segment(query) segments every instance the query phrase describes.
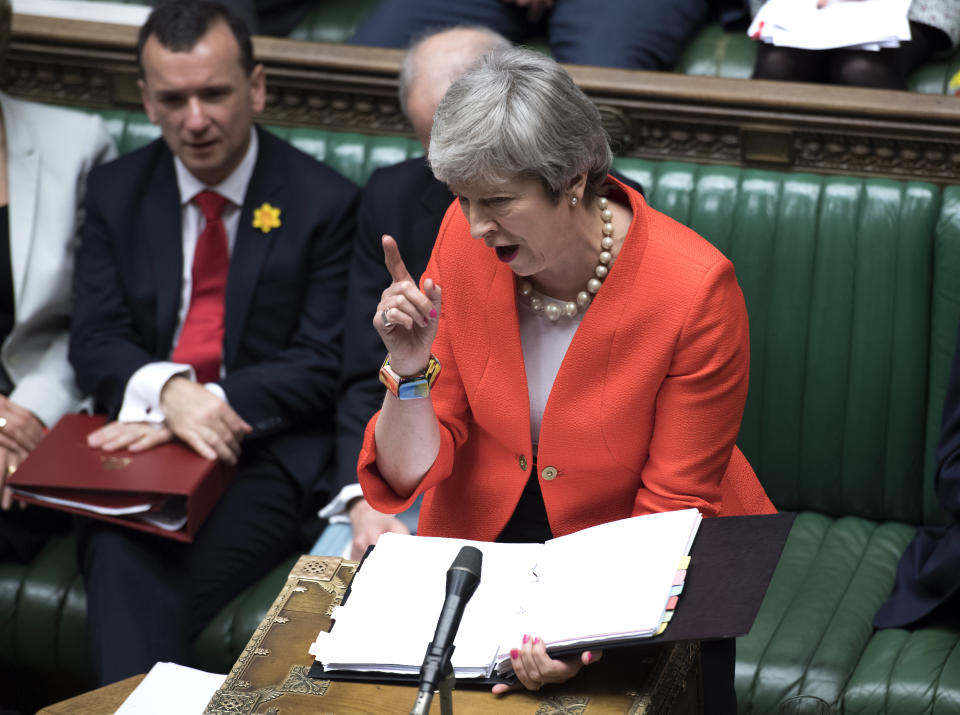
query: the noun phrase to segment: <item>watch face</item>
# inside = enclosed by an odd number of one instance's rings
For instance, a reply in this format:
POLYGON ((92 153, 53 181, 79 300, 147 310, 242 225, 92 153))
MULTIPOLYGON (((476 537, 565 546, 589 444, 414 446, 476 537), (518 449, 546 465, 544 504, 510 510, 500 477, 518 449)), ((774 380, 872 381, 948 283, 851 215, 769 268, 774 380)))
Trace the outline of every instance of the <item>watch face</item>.
POLYGON ((397 397, 401 400, 424 398, 429 396, 430 392, 430 386, 426 377, 420 377, 402 381, 399 386, 397 393, 397 397))

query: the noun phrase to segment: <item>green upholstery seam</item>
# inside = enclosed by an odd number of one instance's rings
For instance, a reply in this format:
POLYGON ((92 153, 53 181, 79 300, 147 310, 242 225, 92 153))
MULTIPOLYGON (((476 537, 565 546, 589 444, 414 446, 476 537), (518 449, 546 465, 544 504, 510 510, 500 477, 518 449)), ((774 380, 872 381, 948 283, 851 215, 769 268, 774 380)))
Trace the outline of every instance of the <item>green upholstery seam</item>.
MULTIPOLYGON (((890 334, 888 348, 890 354, 886 382, 886 417, 883 428, 883 439, 882 443, 885 447, 883 463, 883 471, 879 478, 880 500, 882 513, 888 513, 885 507, 888 493, 887 482, 890 477, 889 444, 890 425, 893 418, 892 410, 894 402, 890 387, 893 383, 893 375, 895 367, 896 357, 892 345, 896 338, 896 310, 891 312, 892 324, 890 334)), ((902 242, 899 239, 905 201, 905 185, 900 185, 898 208, 896 216, 896 233, 894 266, 899 265, 902 242)), ((892 305, 896 305, 898 296, 897 289, 896 271, 894 271, 892 305)))
POLYGON ((933 692, 931 700, 931 712, 935 715, 936 711, 937 697, 939 690, 940 683, 946 664, 950 661, 951 657, 960 647, 960 639, 953 646, 950 652, 946 654, 939 670, 936 678, 932 684, 933 686, 933 692))
MULTIPOLYGON (((811 311, 807 317, 806 334, 804 345, 800 414, 798 441, 798 452, 801 458, 800 473, 806 473, 806 466, 803 462, 805 452, 803 448, 805 441, 804 427, 806 420, 808 387, 811 358, 810 353, 812 342, 811 337, 813 333, 813 315, 811 311)), ((817 259, 822 238, 821 225, 823 197, 825 192, 824 177, 817 176, 818 188, 815 211, 815 233, 810 261, 810 273, 808 277, 810 286, 809 294, 813 300, 816 282, 817 266, 817 259)), ((802 492, 804 488, 805 480, 798 485, 795 496, 802 504, 806 501, 803 497, 802 492)), ((844 418, 846 415, 846 401, 844 401, 844 418)))
POLYGON ((854 365, 852 359, 856 334, 856 325, 853 319, 857 311, 857 290, 859 273, 861 269, 859 258, 861 241, 861 228, 864 217, 866 187, 864 181, 860 179, 858 192, 853 253, 854 266, 853 281, 853 288, 851 292, 851 303, 849 307, 850 324, 853 328, 848 332, 846 355, 847 359, 846 370, 847 393, 843 403, 843 422, 844 428, 841 433, 840 458, 840 489, 842 502, 846 477, 849 472, 848 465, 848 451, 847 428, 849 413, 849 407, 851 400, 850 386, 855 383, 851 380, 854 365))
MULTIPOLYGON (((806 664, 801 682, 801 686, 806 683, 810 663, 819 651, 824 639, 831 631, 831 627, 837 618, 840 608, 850 590, 851 586, 865 563, 861 557, 856 560, 857 565, 851 574, 841 595, 837 600, 830 619, 827 625, 823 630, 817 643, 811 654, 811 658, 806 664)), ((871 520, 861 519, 866 523, 870 524, 873 528, 866 540, 865 548, 861 551, 861 555, 867 552, 879 529, 879 525, 871 520)), ((835 704, 845 689, 855 668, 855 667, 847 672, 843 682, 838 689, 837 698, 830 704, 835 704)), ((833 522, 824 534, 832 533, 841 521, 858 517, 844 517, 833 522)), ((820 560, 815 558, 814 563, 820 560)), ((818 555, 820 550, 818 547, 818 555)))
POLYGON ((14 656, 13 657, 13 662, 18 662, 21 656, 21 652, 18 635, 20 630, 17 626, 17 619, 22 612, 21 605, 21 597, 24 592, 24 588, 28 573, 28 569, 24 568, 18 585, 17 594, 14 600, 15 606, 14 613, 12 614, 13 618, 10 623, 14 656))
MULTIPOLYGON (((749 692, 750 696, 750 703, 754 703, 757 690, 757 681, 763 669, 762 664, 769 649, 774 642, 783 625, 783 617, 781 617, 777 625, 764 645, 763 650, 757 659, 755 668, 749 692)), ((788 614, 794 602, 799 596, 799 590, 795 590, 793 596, 788 603, 782 610, 783 615, 788 614)), ((829 531, 829 528, 821 533, 817 549, 817 555, 822 549, 826 535, 829 531)), ((812 566, 816 564, 818 559, 813 556, 808 562, 804 577, 801 581, 805 579, 806 574, 810 572, 812 566)), ((798 513, 797 518, 800 519, 802 513, 798 513)))
MULTIPOLYGON (((779 209, 783 201, 784 181, 776 181, 777 193, 771 236, 773 244, 770 253, 770 260, 771 266, 775 260, 780 225, 781 213, 779 209)), ((764 415, 764 399, 766 395, 766 380, 771 373, 765 370, 764 380, 761 382, 758 409, 762 418, 764 415)), ((766 431, 768 423, 766 419, 760 419, 760 433, 758 437, 758 445, 765 445, 767 436, 766 431)), ((769 365, 767 354, 770 348, 770 339, 763 339, 763 358, 759 364, 769 365)), ((763 327, 765 336, 768 329, 770 319, 768 310, 763 312, 766 322, 763 327)), ((737 189, 739 197, 743 195, 741 191, 743 187, 744 175, 742 171, 737 189)), ((767 295, 765 296, 768 302, 770 297, 770 286, 769 281, 765 286, 767 295)), ((763 450, 758 447, 757 459, 762 459, 764 455, 763 450)), ((754 361, 751 356, 751 367, 754 361)))

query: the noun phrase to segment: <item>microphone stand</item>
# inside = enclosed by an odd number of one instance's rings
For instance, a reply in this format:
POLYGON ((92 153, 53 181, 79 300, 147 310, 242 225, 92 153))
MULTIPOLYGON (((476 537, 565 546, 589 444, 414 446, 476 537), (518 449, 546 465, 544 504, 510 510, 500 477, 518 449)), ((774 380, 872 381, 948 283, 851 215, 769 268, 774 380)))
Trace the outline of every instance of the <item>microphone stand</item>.
MULTIPOLYGON (((446 668, 438 684, 438 690, 440 698, 441 715, 453 715, 452 693, 455 687, 455 677, 453 669, 447 657, 446 662, 446 668)), ((435 692, 421 690, 409 715, 428 715, 435 692)))
POLYGON ((455 677, 452 668, 448 667, 448 671, 441 680, 439 686, 439 690, 441 710, 441 715, 453 715, 452 692, 455 686, 455 677))

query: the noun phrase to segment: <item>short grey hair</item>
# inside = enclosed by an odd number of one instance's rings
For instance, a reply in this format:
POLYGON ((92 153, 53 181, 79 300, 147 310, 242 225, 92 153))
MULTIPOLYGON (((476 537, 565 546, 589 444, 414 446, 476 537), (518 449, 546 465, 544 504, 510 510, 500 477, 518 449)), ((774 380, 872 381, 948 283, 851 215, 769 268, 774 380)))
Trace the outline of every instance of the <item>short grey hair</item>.
POLYGON ((416 53, 420 46, 437 35, 452 31, 459 30, 475 32, 485 37, 484 45, 478 49, 477 57, 469 58, 465 65, 458 62, 450 67, 451 78, 456 78, 463 74, 468 68, 474 64, 479 56, 498 49, 512 47, 510 41, 500 34, 486 27, 474 25, 457 25, 449 27, 430 28, 414 37, 403 59, 399 75, 398 93, 401 110, 405 116, 409 116, 407 108, 409 95, 417 73, 416 53))
POLYGON ((428 158, 435 177, 450 186, 459 187, 471 184, 495 185, 520 177, 539 179, 549 199, 556 202, 583 172, 587 174, 586 199, 599 195, 612 163, 612 155, 598 110, 560 65, 537 52, 520 48, 509 48, 488 54, 448 89, 437 110, 431 135, 428 158))

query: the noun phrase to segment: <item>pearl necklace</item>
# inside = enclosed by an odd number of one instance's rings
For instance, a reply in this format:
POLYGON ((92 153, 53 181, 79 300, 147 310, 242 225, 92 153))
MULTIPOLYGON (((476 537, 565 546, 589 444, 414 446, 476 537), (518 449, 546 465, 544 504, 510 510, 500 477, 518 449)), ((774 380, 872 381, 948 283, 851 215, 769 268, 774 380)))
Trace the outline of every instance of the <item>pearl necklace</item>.
POLYGON ((553 322, 557 322, 562 317, 575 318, 581 310, 585 311, 600 288, 609 271, 613 258, 611 251, 614 245, 612 220, 613 214, 608 207, 608 199, 601 197, 598 201, 601 212, 603 237, 597 265, 594 270, 594 277, 589 278, 585 289, 578 293, 575 301, 561 301, 545 295, 535 290, 531 282, 525 279, 519 282, 518 292, 521 300, 533 310, 553 322))

